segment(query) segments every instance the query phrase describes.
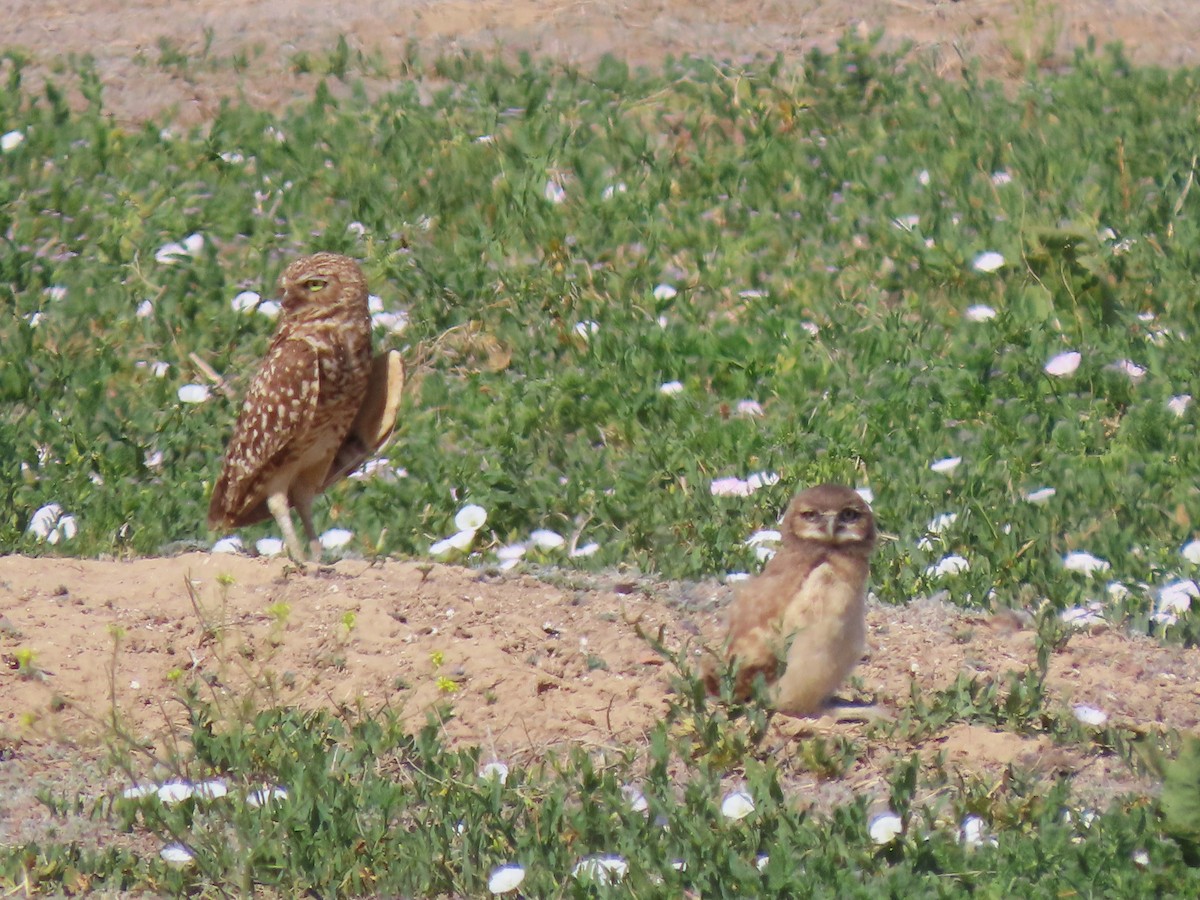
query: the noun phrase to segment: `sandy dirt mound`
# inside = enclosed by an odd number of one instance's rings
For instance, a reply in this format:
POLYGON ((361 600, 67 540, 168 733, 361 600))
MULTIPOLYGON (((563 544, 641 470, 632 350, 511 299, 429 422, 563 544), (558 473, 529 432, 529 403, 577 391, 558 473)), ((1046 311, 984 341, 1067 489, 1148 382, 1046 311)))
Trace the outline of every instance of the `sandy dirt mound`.
MULTIPOLYGON (((286 563, 225 555, 189 554, 173 558, 127 561, 9 558, 0 560, 0 729, 14 747, 66 741, 99 747, 116 722, 130 738, 162 747, 181 731, 180 685, 195 678, 229 716, 238 716, 242 703, 392 707, 416 727, 442 703, 452 706, 445 733, 455 743, 480 745, 486 755, 519 762, 574 743, 595 747, 637 745, 667 709, 674 666, 637 633, 661 634, 668 647, 696 652, 719 641, 728 589, 714 584, 683 585, 559 574, 547 581, 423 563, 346 561, 301 573, 286 563)), ((1036 635, 1007 616, 971 615, 931 600, 901 607, 873 606, 869 614, 870 652, 856 673, 867 696, 895 715, 907 705, 914 685, 927 694, 945 688, 963 673, 986 682, 1033 665, 1036 635)), ((1195 728, 1199 719, 1200 654, 1101 629, 1076 634, 1053 659, 1047 681, 1057 706, 1089 705, 1105 711, 1112 721, 1139 731, 1195 728)), ((960 725, 932 739, 945 745, 951 763, 980 771, 1013 762, 1036 763, 1049 742, 960 725)), ((863 726, 827 719, 777 720, 768 739, 783 754, 796 736, 816 731, 861 734, 863 726)), ((910 747, 873 746, 859 777, 872 779, 871 765, 910 747)), ((1067 771, 1083 771, 1097 762, 1078 753, 1058 761, 1067 771)), ((1133 773, 1123 773, 1124 786, 1134 786, 1133 773)))

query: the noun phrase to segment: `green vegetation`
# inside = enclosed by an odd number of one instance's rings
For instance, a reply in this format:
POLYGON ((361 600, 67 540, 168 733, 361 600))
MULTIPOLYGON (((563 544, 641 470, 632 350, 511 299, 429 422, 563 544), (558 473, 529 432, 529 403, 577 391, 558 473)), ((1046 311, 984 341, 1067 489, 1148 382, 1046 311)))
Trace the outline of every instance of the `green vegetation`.
MULTIPOLYGON (((577 565, 630 564, 673 577, 706 576, 755 565, 748 534, 774 521, 796 488, 828 479, 870 488, 885 531, 872 582, 885 603, 946 589, 954 602, 1044 608, 1039 665, 997 684, 962 679, 938 697, 914 697, 906 719, 871 729, 872 741, 908 740, 952 721, 976 722, 1131 756, 1128 734, 1085 728, 1046 703, 1043 658, 1064 640, 1055 612, 1102 598, 1109 617, 1195 643, 1195 615, 1155 616, 1159 587, 1196 574, 1180 552, 1199 517, 1197 409, 1184 401, 1200 368, 1194 291, 1200 259, 1195 113, 1200 73, 1129 67, 1118 53, 1079 55, 1069 73, 1037 76, 1010 92, 971 75, 950 84, 849 39, 836 55, 736 67, 686 59, 649 74, 608 59, 589 72, 471 57, 403 65, 408 76, 385 96, 324 82, 310 102, 277 115, 230 103, 205 128, 184 132, 168 120, 126 129, 107 117, 95 73, 77 71, 87 109, 73 112, 60 88, 26 90, 19 58, 7 58, 0 131, 17 133, 0 155, 0 551, 146 554, 208 542, 202 512, 240 393, 273 325, 230 304, 241 290, 263 291, 294 255, 324 248, 360 257, 385 309, 408 312, 407 329, 377 334, 422 364, 389 456, 408 476, 349 481, 318 506, 321 522, 353 530, 356 553, 425 555, 467 501, 487 510, 469 562, 494 563, 493 550, 545 527, 600 548, 577 565), (714 495, 715 479, 778 473, 751 497, 714 495), (1093 575, 1066 569, 1063 555, 1078 549, 1110 564, 1093 575), (1077 370, 1054 376, 1046 363, 1067 350, 1080 353, 1077 370), (34 513, 52 503, 72 519, 44 522, 38 538, 34 513), (207 402, 182 403, 180 387, 208 386, 207 402), (947 555, 965 559, 955 575, 930 572, 947 555), (161 248, 200 234, 168 259, 161 248)), ((784 789, 785 766, 841 778, 864 751, 853 740, 813 738, 782 762, 760 747, 768 722, 758 704, 713 704, 683 671, 674 707, 644 751, 601 757, 574 749, 486 781, 478 751, 448 751, 434 725, 411 735, 393 717, 264 710, 230 725, 177 673, 191 716, 187 753, 167 761, 180 779, 223 778, 224 796, 104 798, 93 811, 185 847, 191 864, 68 845, 0 848, 0 885, 77 893, 102 888, 206 893, 483 895, 493 866, 521 864, 525 896, 591 896, 615 891, 568 877, 579 860, 613 853, 628 866, 620 891, 641 897, 837 895, 1196 896, 1193 745, 1173 768, 1166 827, 1157 800, 1123 797, 1083 825, 1065 790, 1010 772, 1000 785, 955 784, 941 771, 898 754, 887 791, 903 832, 877 843, 865 798, 819 814, 784 789), (754 809, 736 821, 719 812, 736 779, 754 809), (965 816, 979 816, 998 843, 959 839, 965 816), (249 792, 277 784, 288 793, 254 807, 249 792), (630 806, 631 785, 645 795, 646 811, 630 806)), ((343 41, 326 60, 295 58, 294 69, 338 78, 381 61, 355 59, 343 41)), ((193 64, 165 42, 157 64, 179 70, 193 64)), ((457 684, 431 666, 451 708, 457 684)), ((44 798, 60 814, 80 798, 44 798)), ((16 667, 35 678, 32 650, 16 667)))

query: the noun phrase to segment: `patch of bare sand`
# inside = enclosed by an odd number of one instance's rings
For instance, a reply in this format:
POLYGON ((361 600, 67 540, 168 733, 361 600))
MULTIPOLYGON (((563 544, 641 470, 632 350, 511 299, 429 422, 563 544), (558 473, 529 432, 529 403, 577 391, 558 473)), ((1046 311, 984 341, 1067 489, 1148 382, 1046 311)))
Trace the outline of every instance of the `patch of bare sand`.
MULTIPOLYGON (((10 759, 0 764, 0 783, 79 785, 82 765, 94 767, 115 720, 136 741, 164 747, 183 735, 177 681, 196 679, 230 716, 251 705, 392 707, 416 728, 439 703, 453 706, 445 735, 455 745, 481 745, 485 756, 521 762, 576 744, 596 748, 641 746, 670 703, 670 666, 636 632, 636 623, 675 649, 719 641, 727 589, 713 583, 686 586, 585 577, 561 587, 525 575, 497 576, 466 569, 409 562, 341 561, 327 571, 294 572, 285 562, 195 553, 172 558, 113 561, 0 558, 0 730, 10 759), (17 660, 30 650, 35 674, 17 672, 17 660)), ((1003 619, 964 613, 933 601, 871 608, 871 650, 856 674, 881 706, 895 714, 907 704, 913 684, 926 693, 944 688, 963 672, 985 680, 1028 667, 1035 657, 1035 636, 1003 619)), ((1094 704, 1118 723, 1140 730, 1195 729, 1199 718, 1200 654, 1105 630, 1077 634, 1052 661, 1048 681, 1055 704, 1094 704)), ((785 767, 795 787, 822 803, 845 800, 857 791, 882 792, 885 771, 897 754, 946 752, 949 768, 985 777, 1000 777, 1008 764, 1071 775, 1081 793, 1101 796, 1150 787, 1117 761, 1077 748, 1053 748, 1048 740, 959 724, 916 745, 893 741, 866 742, 863 756, 841 780, 821 781, 797 762, 785 767)), ((862 724, 776 718, 766 739, 766 752, 786 763, 795 753, 796 741, 815 733, 864 740, 862 724)), ((28 792, 0 801, 0 841, 18 806, 28 810, 28 792)))
POLYGON ((1134 62, 1170 65, 1200 64, 1200 5, 1187 0, 1040 0, 862 0, 853 4, 828 0, 681 0, 570 2, 551 0, 211 0, 199 4, 164 0, 16 0, 7 4, 0 49, 19 49, 34 60, 29 75, 36 80, 50 74, 67 55, 93 57, 108 107, 119 122, 139 122, 172 110, 185 125, 208 121, 225 98, 244 98, 256 106, 275 109, 310 95, 320 75, 297 70, 299 54, 311 54, 317 70, 344 35, 351 51, 350 76, 379 91, 404 76, 413 53, 424 59, 473 51, 514 56, 524 51, 590 67, 605 53, 656 68, 668 56, 699 55, 743 61, 756 56, 798 58, 815 48, 832 49, 848 29, 884 30, 886 47, 910 46, 944 74, 957 73, 965 57, 979 60, 988 76, 1019 79, 1030 60, 1050 68, 1068 63, 1075 47, 1123 42, 1134 62), (177 53, 185 54, 187 63, 160 65, 177 53))

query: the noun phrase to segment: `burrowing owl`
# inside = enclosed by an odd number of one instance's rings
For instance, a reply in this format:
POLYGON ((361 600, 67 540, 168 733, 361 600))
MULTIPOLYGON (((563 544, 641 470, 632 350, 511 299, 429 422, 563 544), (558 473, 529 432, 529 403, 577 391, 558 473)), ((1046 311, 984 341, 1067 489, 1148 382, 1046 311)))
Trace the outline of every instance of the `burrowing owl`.
POLYGON ((238 528, 274 517, 295 560, 305 557, 288 510, 294 506, 299 513, 312 557, 319 559, 321 548, 312 523, 313 498, 360 464, 391 436, 404 378, 402 361, 394 350, 372 358, 367 286, 360 268, 352 259, 332 253, 321 253, 295 260, 280 276, 282 316, 267 353, 248 390, 211 499, 208 520, 210 528, 238 528))
MULTIPOLYGON (((816 713, 855 667, 865 647, 865 606, 869 559, 876 539, 874 517, 867 503, 854 491, 841 485, 823 484, 798 493, 791 502, 782 522, 782 546, 759 576, 741 585, 731 606, 727 654, 738 661, 737 693, 745 698, 755 675, 762 673, 770 685, 773 707, 796 716, 816 713)), ((710 670, 706 676, 710 689, 715 689, 716 675, 710 670)))

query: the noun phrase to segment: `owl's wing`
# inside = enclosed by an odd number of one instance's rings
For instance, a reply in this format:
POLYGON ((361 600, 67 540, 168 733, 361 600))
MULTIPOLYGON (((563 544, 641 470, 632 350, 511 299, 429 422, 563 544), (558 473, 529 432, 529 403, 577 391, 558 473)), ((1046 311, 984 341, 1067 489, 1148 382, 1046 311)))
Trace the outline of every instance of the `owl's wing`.
POLYGON ((296 441, 309 431, 315 416, 320 379, 319 360, 315 347, 303 340, 283 340, 271 347, 266 360, 257 373, 246 395, 211 500, 208 518, 209 528, 238 528, 270 517, 266 504, 268 481, 294 447, 296 441))
POLYGON ((817 561, 816 555, 803 547, 783 546, 758 576, 738 585, 729 615, 728 655, 740 661, 736 693, 740 696, 748 696, 750 683, 760 672, 770 681, 777 675, 782 647, 780 637, 784 617, 790 605, 803 591, 817 561))
POLYGON ((402 357, 398 351, 390 350, 373 357, 363 402, 343 442, 337 452, 321 487, 322 492, 356 469, 379 450, 392 437, 406 376, 402 357))

